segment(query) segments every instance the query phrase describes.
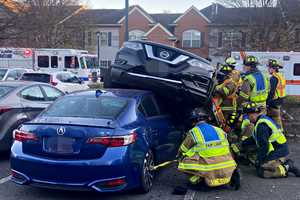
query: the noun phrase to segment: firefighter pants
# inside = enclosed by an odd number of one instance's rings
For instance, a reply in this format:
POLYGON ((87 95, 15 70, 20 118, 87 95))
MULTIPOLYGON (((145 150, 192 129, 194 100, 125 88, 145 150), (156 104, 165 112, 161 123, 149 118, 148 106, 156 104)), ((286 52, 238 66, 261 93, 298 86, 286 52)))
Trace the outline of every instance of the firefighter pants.
POLYGON ((278 178, 287 177, 288 172, 287 171, 283 163, 287 160, 284 158, 280 158, 280 159, 269 161, 265 163, 261 166, 257 168, 257 173, 259 177, 264 178, 278 178))
POLYGON ((281 116, 281 106, 276 106, 278 107, 270 107, 269 106, 267 115, 273 119, 280 127, 282 130, 283 128, 283 126, 281 116))

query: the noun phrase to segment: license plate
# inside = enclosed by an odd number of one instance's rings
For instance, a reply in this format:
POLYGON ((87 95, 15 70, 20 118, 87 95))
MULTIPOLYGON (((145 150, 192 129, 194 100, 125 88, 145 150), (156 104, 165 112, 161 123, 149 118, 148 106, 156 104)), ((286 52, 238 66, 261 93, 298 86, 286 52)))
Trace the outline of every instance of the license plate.
POLYGON ((47 138, 44 138, 44 150, 47 152, 52 153, 65 154, 69 154, 74 153, 74 145, 76 140, 74 138, 62 137, 51 137, 47 138))

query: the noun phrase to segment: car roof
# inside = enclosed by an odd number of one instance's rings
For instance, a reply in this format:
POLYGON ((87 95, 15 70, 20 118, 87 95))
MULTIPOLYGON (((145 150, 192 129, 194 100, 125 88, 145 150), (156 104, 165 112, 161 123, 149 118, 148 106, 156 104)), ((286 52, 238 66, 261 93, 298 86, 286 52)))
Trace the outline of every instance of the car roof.
POLYGON ((23 74, 42 74, 51 75, 55 75, 63 73, 74 74, 72 72, 68 71, 59 71, 53 72, 39 71, 33 71, 31 72, 26 72, 23 74))
MULTIPOLYGON (((1 81, 0 84, 0 86, 16 87, 30 86, 33 85, 39 84, 39 85, 44 83, 35 82, 25 81, 1 81)), ((46 85, 48 84, 43 84, 46 85)))
MULTIPOLYGON (((100 96, 114 97, 118 97, 129 98, 138 100, 140 97, 151 94, 153 93, 150 91, 143 90, 127 89, 102 89, 104 90, 99 90, 102 91, 102 95, 100 96)), ((89 91, 85 91, 77 92, 67 95, 68 96, 95 96, 97 90, 87 90, 89 91)))

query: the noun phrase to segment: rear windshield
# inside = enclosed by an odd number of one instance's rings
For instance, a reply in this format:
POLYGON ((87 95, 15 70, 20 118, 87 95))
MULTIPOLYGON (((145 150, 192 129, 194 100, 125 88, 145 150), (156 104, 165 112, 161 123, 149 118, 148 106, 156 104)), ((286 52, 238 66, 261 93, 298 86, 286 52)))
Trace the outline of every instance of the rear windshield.
POLYGON ((5 69, 0 69, 0 80, 2 80, 7 72, 9 70, 5 69))
POLYGON ((50 75, 46 74, 32 73, 26 73, 22 76, 21 80, 28 81, 40 82, 45 83, 50 83, 50 75))
POLYGON ((11 92, 11 91, 15 89, 14 87, 4 86, 0 86, 0 98, 1 98, 5 96, 11 92))
POLYGON ((67 83, 81 83, 81 80, 76 76, 70 73, 63 73, 59 74, 55 77, 62 82, 67 83))
POLYGON ((61 99, 57 101, 45 112, 44 112, 43 116, 52 117, 68 117, 91 118, 95 118, 114 119, 118 117, 126 107, 128 103, 128 99, 113 97, 103 97, 95 98, 97 97, 77 96, 69 96, 61 99))

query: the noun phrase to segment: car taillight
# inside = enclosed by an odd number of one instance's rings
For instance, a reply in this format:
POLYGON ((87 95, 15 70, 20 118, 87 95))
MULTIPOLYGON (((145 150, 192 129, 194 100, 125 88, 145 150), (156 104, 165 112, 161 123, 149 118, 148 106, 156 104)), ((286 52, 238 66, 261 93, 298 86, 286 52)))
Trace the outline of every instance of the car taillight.
POLYGON ((53 76, 51 76, 50 79, 50 84, 54 86, 55 86, 59 83, 57 82, 55 82, 53 78, 53 76))
POLYGON ((126 146, 133 143, 137 140, 137 134, 135 133, 131 133, 131 134, 123 136, 119 136, 105 137, 97 137, 88 139, 87 143, 90 144, 100 144, 109 147, 115 147, 126 146))
POLYGON ((36 135, 32 133, 27 132, 19 130, 14 130, 13 135, 15 140, 18 141, 22 142, 29 141, 37 141, 38 139, 36 135))
POLYGON ((13 109, 9 107, 0 107, 0 114, 6 113, 7 112, 13 109))

